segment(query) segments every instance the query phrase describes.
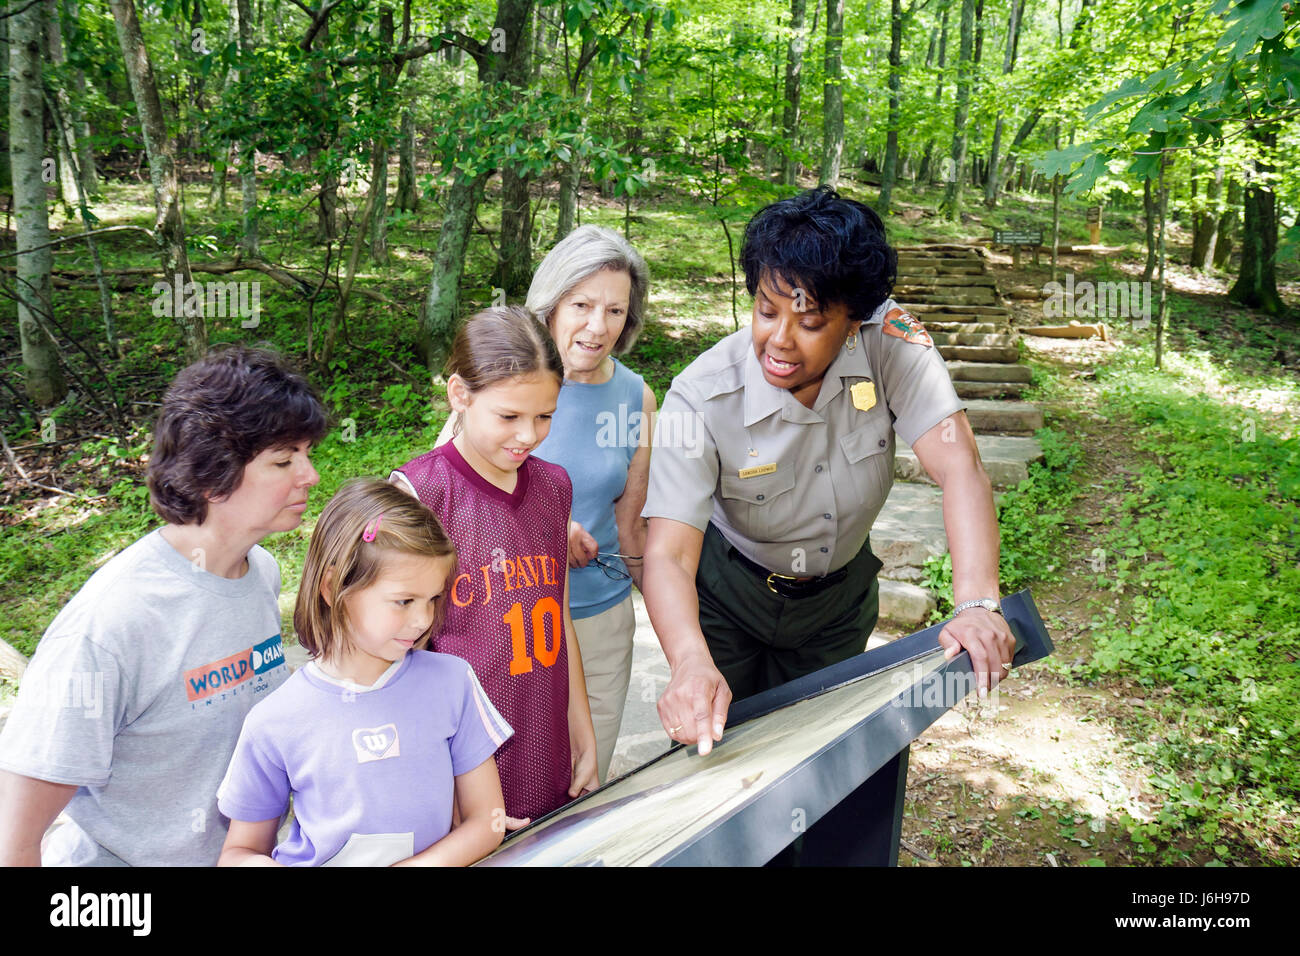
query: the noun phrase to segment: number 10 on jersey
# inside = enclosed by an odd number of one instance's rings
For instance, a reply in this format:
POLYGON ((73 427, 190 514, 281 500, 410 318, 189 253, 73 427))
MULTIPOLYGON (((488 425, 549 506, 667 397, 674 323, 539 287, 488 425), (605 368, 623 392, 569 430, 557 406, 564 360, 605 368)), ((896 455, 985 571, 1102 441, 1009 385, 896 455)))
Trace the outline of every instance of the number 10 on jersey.
POLYGON ((533 657, 545 667, 551 667, 557 660, 561 644, 562 618, 559 602, 555 598, 548 596, 536 600, 531 610, 532 656, 528 653, 526 628, 522 603, 516 601, 503 616, 503 621, 510 626, 512 653, 509 671, 512 676, 527 673, 533 669, 533 657))

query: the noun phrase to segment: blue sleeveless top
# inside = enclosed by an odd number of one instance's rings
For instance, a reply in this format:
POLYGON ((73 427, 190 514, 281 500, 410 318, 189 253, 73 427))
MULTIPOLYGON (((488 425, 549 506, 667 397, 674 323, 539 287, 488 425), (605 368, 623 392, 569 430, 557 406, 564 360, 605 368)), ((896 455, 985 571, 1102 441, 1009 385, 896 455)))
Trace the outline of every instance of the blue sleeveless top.
MULTIPOLYGON (((608 383, 588 384, 564 380, 549 435, 535 450, 536 456, 564 467, 573 483, 572 517, 596 539, 600 553, 612 554, 620 551, 613 504, 624 492, 629 467, 642 433, 644 380, 614 358, 614 372, 608 383)), ((631 592, 631 579, 613 580, 593 561, 584 568, 570 568, 570 608, 573 619, 592 617, 622 602, 631 592)), ((602 555, 599 559, 622 570, 627 570, 621 559, 602 555)))

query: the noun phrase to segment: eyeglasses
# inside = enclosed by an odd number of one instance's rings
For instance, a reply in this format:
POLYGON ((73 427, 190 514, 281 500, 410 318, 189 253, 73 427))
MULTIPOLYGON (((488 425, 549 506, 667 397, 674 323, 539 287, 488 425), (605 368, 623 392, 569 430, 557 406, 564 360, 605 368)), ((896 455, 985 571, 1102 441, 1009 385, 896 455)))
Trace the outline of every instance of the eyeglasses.
POLYGON ((598 552, 598 556, 592 559, 607 577, 613 580, 627 580, 632 577, 626 569, 613 562, 601 560, 602 557, 640 561, 644 556, 626 555, 615 553, 598 552))

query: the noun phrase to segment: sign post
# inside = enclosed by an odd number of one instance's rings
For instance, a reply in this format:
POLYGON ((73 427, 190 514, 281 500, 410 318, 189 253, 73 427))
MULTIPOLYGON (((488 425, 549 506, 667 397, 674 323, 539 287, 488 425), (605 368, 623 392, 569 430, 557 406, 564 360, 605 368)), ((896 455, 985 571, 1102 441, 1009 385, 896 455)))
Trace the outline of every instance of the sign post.
POLYGON ((1094 245, 1100 244, 1101 216, 1102 209, 1100 205, 1088 207, 1086 214, 1090 237, 1090 242, 1094 245))

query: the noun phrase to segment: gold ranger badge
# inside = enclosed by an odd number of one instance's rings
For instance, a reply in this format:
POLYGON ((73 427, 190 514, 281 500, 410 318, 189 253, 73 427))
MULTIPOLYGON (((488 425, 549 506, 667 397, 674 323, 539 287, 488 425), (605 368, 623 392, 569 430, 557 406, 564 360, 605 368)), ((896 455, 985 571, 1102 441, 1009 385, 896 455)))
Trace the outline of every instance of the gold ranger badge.
POLYGON ((851 400, 855 408, 862 411, 869 411, 876 403, 876 395, 874 383, 868 380, 853 384, 850 389, 851 400))

